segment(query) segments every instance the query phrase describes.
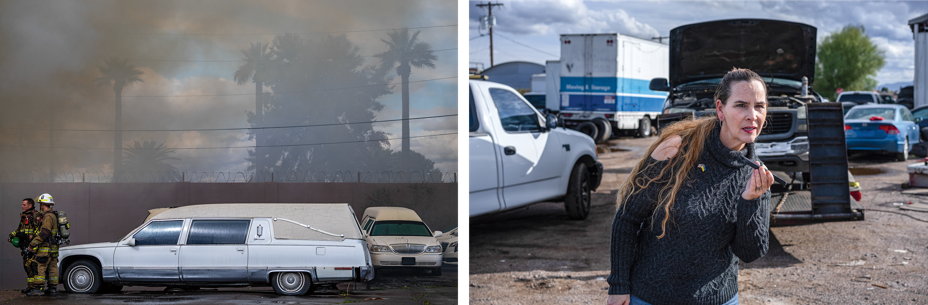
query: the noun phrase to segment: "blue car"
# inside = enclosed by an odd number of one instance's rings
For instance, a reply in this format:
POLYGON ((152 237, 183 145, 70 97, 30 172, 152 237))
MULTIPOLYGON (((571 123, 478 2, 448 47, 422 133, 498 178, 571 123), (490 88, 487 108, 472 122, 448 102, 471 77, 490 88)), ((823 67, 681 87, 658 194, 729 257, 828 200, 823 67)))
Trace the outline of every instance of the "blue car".
POLYGON ((906 160, 913 145, 920 141, 919 130, 916 119, 906 107, 898 104, 868 104, 853 107, 844 117, 846 134, 847 148, 849 152, 858 151, 865 151, 895 154, 897 160, 902 161, 906 160))

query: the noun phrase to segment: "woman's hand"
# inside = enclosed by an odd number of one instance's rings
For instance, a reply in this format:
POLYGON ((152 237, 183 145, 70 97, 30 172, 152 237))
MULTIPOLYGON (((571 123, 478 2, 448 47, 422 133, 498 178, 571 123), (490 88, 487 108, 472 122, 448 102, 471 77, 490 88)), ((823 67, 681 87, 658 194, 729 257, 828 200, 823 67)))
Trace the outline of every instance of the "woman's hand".
POLYGON ((607 305, 628 305, 630 301, 630 295, 626 294, 624 295, 608 295, 607 300, 607 305))
POLYGON ((767 169, 765 165, 761 165, 760 169, 753 170, 751 177, 742 194, 742 197, 747 200, 753 200, 758 198, 766 192, 774 182, 773 174, 767 169))

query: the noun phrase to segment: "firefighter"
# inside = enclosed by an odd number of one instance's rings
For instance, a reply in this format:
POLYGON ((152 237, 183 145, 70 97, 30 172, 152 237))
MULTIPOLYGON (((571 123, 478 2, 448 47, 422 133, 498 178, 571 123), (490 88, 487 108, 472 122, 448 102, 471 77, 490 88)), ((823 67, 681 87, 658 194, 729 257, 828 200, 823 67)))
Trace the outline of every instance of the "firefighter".
POLYGON ((24 267, 27 277, 27 287, 19 291, 22 293, 27 293, 31 287, 34 279, 34 274, 30 265, 28 262, 28 257, 26 254, 26 249, 29 241, 31 241, 34 235, 33 228, 34 230, 33 220, 35 212, 35 201, 31 198, 25 198, 22 202, 22 212, 20 215, 20 221, 16 230, 9 234, 8 241, 12 243, 14 247, 18 247, 20 249, 24 267))
POLYGON ((53 211, 54 203, 52 196, 46 193, 39 196, 36 201, 41 205, 41 211, 35 214, 34 221, 36 225, 34 231, 34 237, 28 246, 27 251, 35 255, 33 262, 33 269, 36 273, 34 277, 32 288, 27 294, 29 296, 36 296, 44 294, 49 295, 56 295, 58 282, 58 243, 57 239, 58 229, 58 224, 57 217, 53 211), (46 282, 48 288, 44 289, 46 282))

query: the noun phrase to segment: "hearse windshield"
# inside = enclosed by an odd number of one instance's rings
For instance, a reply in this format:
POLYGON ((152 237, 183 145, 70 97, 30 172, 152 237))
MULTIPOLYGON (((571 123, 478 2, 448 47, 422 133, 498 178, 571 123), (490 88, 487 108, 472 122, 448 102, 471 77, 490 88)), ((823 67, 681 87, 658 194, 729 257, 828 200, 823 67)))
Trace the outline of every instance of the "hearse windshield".
POLYGON ((428 228, 424 223, 415 221, 379 221, 374 224, 370 236, 432 236, 428 228))

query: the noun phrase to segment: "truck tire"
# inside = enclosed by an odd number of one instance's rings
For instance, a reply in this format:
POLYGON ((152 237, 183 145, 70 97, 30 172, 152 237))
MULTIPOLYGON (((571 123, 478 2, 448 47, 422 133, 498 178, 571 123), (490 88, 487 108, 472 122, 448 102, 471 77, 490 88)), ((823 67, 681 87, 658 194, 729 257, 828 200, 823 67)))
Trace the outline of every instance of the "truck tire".
POLYGON ((595 140, 598 133, 598 129, 594 123, 590 122, 584 122, 580 124, 579 124, 576 130, 589 136, 595 140))
POLYGON ((922 142, 923 141, 928 141, 928 127, 924 127, 920 129, 920 134, 922 142))
POLYGON ((100 269, 95 263, 88 260, 80 260, 66 267, 64 275, 64 287, 67 292, 72 293, 77 293, 90 294, 97 293, 102 284, 102 275, 100 269))
POLYGON ((905 138, 904 146, 903 148, 903 152, 897 153, 896 158, 897 161, 906 161, 908 157, 909 153, 909 143, 908 138, 905 138))
POLYGON ((568 186, 567 193, 565 197, 565 208, 570 219, 575 220, 582 220, 587 218, 590 212, 591 204, 591 190, 589 172, 585 164, 579 161, 572 169, 568 186))
POLYGON ((605 142, 612 136, 612 130, 611 125, 606 119, 599 117, 592 119, 592 123, 595 124, 598 130, 597 136, 593 139, 598 143, 605 142))
POLYGON ((639 120, 638 134, 638 137, 642 138, 646 138, 651 136, 651 122, 649 118, 645 117, 639 120))

